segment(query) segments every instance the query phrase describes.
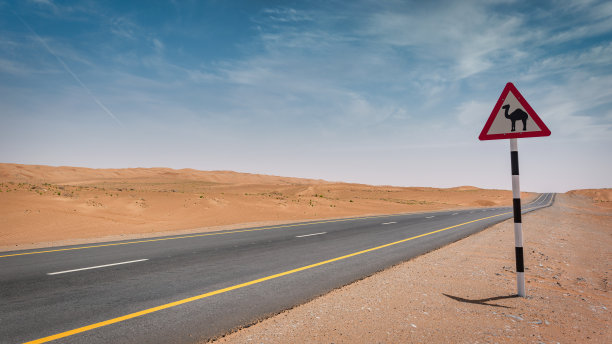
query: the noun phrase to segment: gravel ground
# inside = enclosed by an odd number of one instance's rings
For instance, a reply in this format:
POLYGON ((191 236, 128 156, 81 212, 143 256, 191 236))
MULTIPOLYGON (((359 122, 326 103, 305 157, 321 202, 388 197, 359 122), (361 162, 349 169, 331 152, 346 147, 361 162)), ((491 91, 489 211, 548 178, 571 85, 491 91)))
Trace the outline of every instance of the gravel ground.
POLYGON ((514 269, 514 244, 512 219, 473 236, 384 271, 218 339, 218 343, 398 343, 416 342, 439 343, 447 342, 460 343, 609 343, 612 337, 611 322, 610 274, 612 270, 612 208, 609 203, 594 204, 586 197, 559 195, 554 206, 523 217, 526 274, 528 298, 516 297, 516 285, 514 269))

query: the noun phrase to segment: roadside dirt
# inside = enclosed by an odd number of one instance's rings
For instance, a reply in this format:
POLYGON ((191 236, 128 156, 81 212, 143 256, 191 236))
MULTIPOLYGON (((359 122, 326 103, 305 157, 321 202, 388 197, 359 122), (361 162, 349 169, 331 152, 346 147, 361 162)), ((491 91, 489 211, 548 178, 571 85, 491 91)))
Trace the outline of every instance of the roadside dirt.
POLYGON ((523 216, 527 290, 528 298, 516 297, 513 224, 510 220, 436 251, 424 255, 342 288, 219 339, 215 343, 609 343, 612 337, 610 283, 612 271, 612 203, 602 198, 586 198, 590 194, 572 192, 568 195, 558 195, 554 206, 523 216))

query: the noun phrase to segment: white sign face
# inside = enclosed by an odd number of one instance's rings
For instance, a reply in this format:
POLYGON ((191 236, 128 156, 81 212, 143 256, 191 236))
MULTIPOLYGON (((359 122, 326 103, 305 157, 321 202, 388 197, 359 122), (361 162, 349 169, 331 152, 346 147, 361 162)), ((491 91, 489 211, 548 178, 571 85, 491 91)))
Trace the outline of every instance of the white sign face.
POLYGON ((542 131, 542 130, 529 115, 512 92, 509 92, 497 114, 487 133, 488 135, 499 134, 507 134, 517 132, 527 132, 542 131))

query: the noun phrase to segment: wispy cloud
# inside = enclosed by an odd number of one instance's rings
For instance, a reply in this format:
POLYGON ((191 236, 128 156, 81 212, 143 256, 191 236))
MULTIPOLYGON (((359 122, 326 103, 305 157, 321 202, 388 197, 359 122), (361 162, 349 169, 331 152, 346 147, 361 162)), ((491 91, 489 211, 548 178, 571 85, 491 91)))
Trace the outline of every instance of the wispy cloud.
POLYGON ((124 17, 120 16, 110 17, 108 23, 110 32, 119 37, 125 38, 131 40, 137 39, 137 35, 138 27, 133 22, 124 17))
POLYGON ((387 10, 369 15, 366 19, 365 34, 370 35, 378 41, 410 51, 422 62, 434 64, 445 64, 449 80, 463 79, 510 61, 518 62, 526 55, 522 50, 522 44, 529 39, 529 31, 523 29, 526 25, 521 15, 505 15, 493 12, 482 4, 459 2, 452 2, 438 7, 435 11, 420 9, 398 12, 387 10))
POLYGON ((484 125, 483 119, 486 120, 486 114, 490 113, 493 108, 494 104, 486 102, 482 102, 471 100, 461 104, 456 108, 456 115, 458 122, 467 127, 476 127, 484 125))
POLYGON ((72 70, 68 66, 48 45, 19 15, 15 13, 15 15, 23 24, 36 38, 49 53, 56 58, 56 59, 64 69, 65 71, 69 73, 76 82, 91 96, 94 101, 99 107, 102 110, 114 120, 122 127, 124 125, 91 91, 72 70))
POLYGON ((299 11, 295 9, 291 8, 267 8, 262 11, 267 17, 267 19, 277 22, 295 22, 308 21, 313 20, 313 16, 309 13, 305 11, 299 11))
POLYGON ((612 41, 607 43, 596 45, 588 49, 559 54, 545 57, 533 63, 524 75, 524 79, 528 79, 540 78, 561 73, 566 74, 586 68, 590 70, 601 68, 608 69, 612 64, 612 41))
POLYGON ((154 38, 151 40, 155 50, 158 54, 163 52, 165 47, 165 46, 162 42, 162 41, 156 38, 154 38))
POLYGON ((31 68, 26 64, 21 62, 8 59, 0 58, 0 72, 20 77, 25 77, 35 73, 39 73, 42 71, 39 69, 35 70, 31 68))
POLYGON ((559 130, 558 134, 563 137, 578 139, 605 139, 609 140, 612 135, 612 121, 610 121, 608 108, 612 105, 612 75, 598 76, 585 75, 581 73, 576 73, 568 80, 568 84, 549 86, 545 95, 538 101, 541 105, 541 111, 547 115, 547 121, 551 122, 552 127, 559 130))
POLYGON ((52 8, 56 8, 55 4, 50 0, 29 0, 29 1, 38 5, 40 5, 47 6, 52 8))

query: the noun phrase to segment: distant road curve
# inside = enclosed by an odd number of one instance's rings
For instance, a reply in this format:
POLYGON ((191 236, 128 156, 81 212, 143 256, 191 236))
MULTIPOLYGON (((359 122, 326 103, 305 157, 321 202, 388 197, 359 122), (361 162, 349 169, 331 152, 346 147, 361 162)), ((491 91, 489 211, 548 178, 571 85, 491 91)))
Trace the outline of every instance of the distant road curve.
MULTIPOLYGON (((284 310, 388 267, 455 241, 512 217, 512 209, 508 207, 443 211, 424 213, 375 216, 319 221, 209 233, 0 253, 0 342, 15 343, 23 342, 36 343, 55 342, 68 343, 191 343, 212 338, 271 314, 284 310)), ((541 194, 523 209, 525 213, 553 205, 555 194, 541 194)))

